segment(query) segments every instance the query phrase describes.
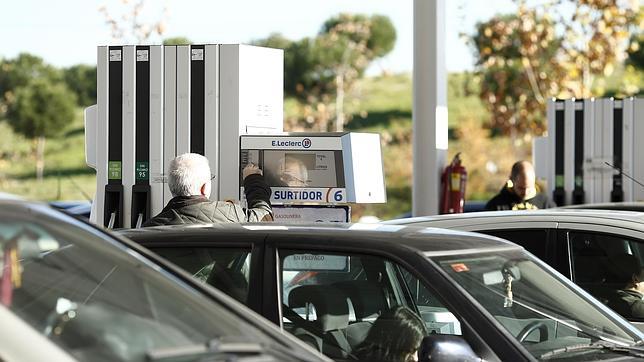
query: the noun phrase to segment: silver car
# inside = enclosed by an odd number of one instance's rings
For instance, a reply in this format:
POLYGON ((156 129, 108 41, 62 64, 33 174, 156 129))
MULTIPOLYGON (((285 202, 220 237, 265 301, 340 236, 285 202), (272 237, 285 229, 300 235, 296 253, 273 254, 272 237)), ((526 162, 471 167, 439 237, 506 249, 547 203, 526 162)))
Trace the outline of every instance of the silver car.
MULTIPOLYGON (((644 213, 613 210, 550 209, 534 211, 500 211, 420 217, 387 221, 386 224, 428 226, 479 232, 503 238, 521 245, 533 254, 546 262, 601 301, 608 304, 615 299, 616 294, 623 288, 629 275, 624 275, 623 260, 635 259, 640 267, 644 266, 644 213)), ((615 309, 640 328, 644 329, 644 318, 625 311, 615 309)))

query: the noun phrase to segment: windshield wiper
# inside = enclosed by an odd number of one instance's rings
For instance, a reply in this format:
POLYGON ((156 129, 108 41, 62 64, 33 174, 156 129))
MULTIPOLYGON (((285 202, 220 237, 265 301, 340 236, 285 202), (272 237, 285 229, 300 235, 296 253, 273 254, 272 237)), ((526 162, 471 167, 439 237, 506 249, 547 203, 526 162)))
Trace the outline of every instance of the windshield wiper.
MULTIPOLYGON (((201 357, 217 355, 221 354, 225 355, 232 354, 237 356, 236 361, 244 361, 243 356, 246 355, 256 360, 258 356, 265 353, 265 349, 262 344, 253 342, 240 338, 223 337, 206 342, 208 343, 183 346, 155 349, 151 350, 146 353, 146 360, 151 362, 164 361, 191 361, 201 357)), ((263 361, 277 361, 274 357, 267 355, 265 359, 260 359, 263 361)))
POLYGON ((620 346, 612 344, 607 343, 602 341, 600 341, 588 344, 583 344, 573 345, 565 347, 552 350, 539 356, 539 359, 548 359, 553 357, 559 355, 567 353, 593 349, 598 350, 608 350, 612 352, 631 355, 640 358, 644 358, 644 349, 639 348, 635 348, 631 346, 620 346))

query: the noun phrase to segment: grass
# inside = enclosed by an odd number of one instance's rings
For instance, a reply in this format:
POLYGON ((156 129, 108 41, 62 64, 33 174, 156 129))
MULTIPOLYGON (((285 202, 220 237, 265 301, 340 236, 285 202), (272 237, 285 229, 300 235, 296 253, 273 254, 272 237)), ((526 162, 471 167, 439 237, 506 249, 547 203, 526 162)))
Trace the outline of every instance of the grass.
POLYGON ((85 164, 84 136, 82 109, 78 108, 74 119, 62 130, 60 136, 47 139, 45 145, 45 164, 44 177, 42 181, 36 180, 35 158, 32 154, 32 142, 13 132, 6 122, 0 121, 0 132, 2 140, 0 147, 0 191, 20 195, 28 199, 49 201, 54 200, 81 200, 86 199, 85 195, 93 197, 95 190, 95 172, 85 164))

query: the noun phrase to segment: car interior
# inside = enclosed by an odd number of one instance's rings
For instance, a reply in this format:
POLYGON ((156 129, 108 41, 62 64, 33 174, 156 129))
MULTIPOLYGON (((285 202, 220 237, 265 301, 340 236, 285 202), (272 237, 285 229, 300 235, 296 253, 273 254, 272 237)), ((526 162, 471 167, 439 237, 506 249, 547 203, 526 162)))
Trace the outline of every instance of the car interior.
POLYGON ((571 247, 571 258, 574 281, 602 302, 611 306, 616 311, 629 320, 637 322, 644 322, 644 318, 631 314, 629 308, 615 308, 614 302, 619 299, 618 292, 623 289, 632 279, 632 271, 626 270, 624 265, 628 262, 637 264, 636 269, 641 270, 643 265, 644 250, 638 242, 622 236, 586 232, 570 231, 567 236, 571 247))
POLYGON ((88 235, 72 234, 62 226, 55 225, 48 229, 33 225, 0 221, 0 264, 2 268, 0 298, 4 306, 79 360, 106 361, 144 361, 147 353, 161 347, 194 345, 236 330, 234 322, 225 315, 216 316, 217 308, 206 308, 198 302, 184 298, 182 303, 175 303, 184 288, 161 279, 159 273, 135 258, 88 235))
POLYGON ((454 316, 434 298, 423 300, 425 305, 418 305, 419 292, 422 288, 420 299, 430 294, 417 280, 397 265, 379 257, 360 255, 303 254, 296 252, 284 251, 282 258, 282 293, 284 302, 282 309, 284 329, 290 332, 326 355, 337 360, 354 360, 358 358, 353 352, 368 338, 369 331, 378 317, 384 312, 398 305, 403 305, 411 309, 423 320, 428 331, 435 334, 460 334, 460 324, 454 316), (294 259, 307 260, 304 262, 294 262, 294 259), (431 300, 434 304, 426 305, 431 300), (451 317, 445 318, 445 313, 451 317))

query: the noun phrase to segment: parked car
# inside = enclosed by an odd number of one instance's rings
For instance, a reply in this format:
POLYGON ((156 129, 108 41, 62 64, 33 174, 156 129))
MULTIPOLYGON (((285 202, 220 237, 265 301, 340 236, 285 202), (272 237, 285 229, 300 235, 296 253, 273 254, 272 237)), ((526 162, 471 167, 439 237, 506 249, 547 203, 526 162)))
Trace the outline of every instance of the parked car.
POLYGON ((297 226, 270 223, 264 224, 225 224, 157 227, 120 231, 126 236, 157 253, 192 274, 203 283, 213 285, 336 360, 352 360, 356 349, 365 339, 374 321, 386 310, 403 304, 423 319, 429 333, 420 349, 434 351, 434 359, 466 361, 483 359, 487 361, 526 361, 538 359, 593 360, 617 358, 633 359, 644 358, 643 334, 601 303, 519 246, 501 239, 480 234, 440 229, 371 224, 350 224, 297 226))
POLYGON ((91 212, 92 205, 90 201, 53 201, 48 204, 56 209, 63 211, 68 214, 73 215, 85 220, 89 220, 91 212))
MULTIPOLYGON (((549 209, 533 211, 499 211, 468 214, 431 216, 387 221, 384 224, 427 226, 478 232, 503 238, 521 245, 600 300, 607 303, 616 291, 624 287, 621 264, 624 255, 631 255, 636 258, 640 266, 644 266, 644 214, 626 211, 606 210, 549 209)), ((640 328, 644 329, 644 320, 630 315, 624 315, 640 328)))
POLYGON ((272 361, 325 361, 329 360, 293 337, 287 335, 252 311, 211 287, 198 283, 189 275, 135 244, 55 210, 46 205, 0 198, 0 320, 3 332, 0 341, 0 361, 46 361, 69 360, 94 361, 161 361, 242 360, 246 357, 272 361))
POLYGON ((633 201, 631 202, 615 202, 597 203, 583 204, 563 206, 559 208, 568 209, 587 209, 608 210, 633 211, 644 212, 644 202, 640 201, 633 201))

